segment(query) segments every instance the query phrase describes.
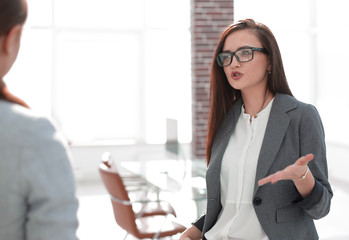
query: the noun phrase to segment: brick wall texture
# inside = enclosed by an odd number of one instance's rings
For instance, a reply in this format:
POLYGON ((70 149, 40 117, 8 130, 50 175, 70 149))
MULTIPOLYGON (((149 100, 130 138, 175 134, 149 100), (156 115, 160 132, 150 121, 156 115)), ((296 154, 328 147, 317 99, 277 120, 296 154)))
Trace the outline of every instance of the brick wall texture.
POLYGON ((191 0, 191 30, 192 72, 192 126, 192 153, 194 157, 205 159, 206 157, 206 148, 205 150, 209 105, 209 98, 210 76, 211 63, 213 59, 214 52, 219 40, 220 35, 225 28, 233 22, 233 0, 191 0))

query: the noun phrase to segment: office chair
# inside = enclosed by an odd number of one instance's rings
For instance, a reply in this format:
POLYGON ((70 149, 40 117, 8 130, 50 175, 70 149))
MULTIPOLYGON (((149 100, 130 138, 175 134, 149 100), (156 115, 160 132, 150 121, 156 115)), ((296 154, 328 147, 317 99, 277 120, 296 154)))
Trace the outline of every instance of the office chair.
MULTIPOLYGON (((159 200, 160 193, 160 189, 149 182, 140 175, 127 172, 127 173, 123 172, 123 173, 120 172, 114 159, 112 159, 110 152, 104 152, 101 157, 102 163, 112 170, 117 172, 122 179, 128 193, 135 195, 135 198, 142 199, 149 199, 155 193, 157 197, 157 200, 159 200)), ((153 203, 146 204, 141 204, 141 211, 145 210, 145 214, 151 214, 157 211, 157 215, 166 215, 165 211, 166 212, 170 211, 173 215, 177 216, 172 207, 166 205, 169 204, 160 202, 156 203, 153 203)), ((140 206, 135 206, 135 210, 140 206)))
POLYGON ((178 223, 169 219, 166 215, 171 214, 175 216, 175 212, 171 205, 163 201, 155 201, 157 207, 150 211, 148 211, 146 206, 155 202, 147 200, 135 201, 131 201, 122 179, 116 170, 115 172, 103 163, 99 164, 99 171, 104 184, 110 195, 115 219, 118 225, 126 231, 126 235, 124 239, 130 234, 139 239, 151 238, 156 239, 168 236, 172 236, 182 232, 187 228, 178 223), (137 202, 145 205, 139 212, 134 212, 133 205, 137 202))
POLYGON ((117 168, 116 164, 112 158, 110 153, 108 152, 104 152, 101 157, 102 163, 106 165, 109 168, 113 170, 118 172, 123 181, 124 184, 128 191, 137 191, 146 189, 148 191, 151 187, 144 178, 138 175, 129 173, 127 174, 121 174, 119 170, 117 168))

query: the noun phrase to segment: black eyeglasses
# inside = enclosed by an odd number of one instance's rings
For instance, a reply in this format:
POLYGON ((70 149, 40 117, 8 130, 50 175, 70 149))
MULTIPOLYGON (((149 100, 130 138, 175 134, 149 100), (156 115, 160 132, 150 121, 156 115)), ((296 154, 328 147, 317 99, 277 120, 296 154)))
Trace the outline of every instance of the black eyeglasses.
POLYGON ((254 56, 254 51, 260 51, 258 52, 268 53, 268 52, 265 48, 261 48, 249 47, 247 48, 243 48, 238 50, 234 52, 226 51, 218 54, 217 57, 217 62, 219 66, 224 67, 230 65, 234 55, 238 61, 241 62, 248 62, 252 60, 254 56))

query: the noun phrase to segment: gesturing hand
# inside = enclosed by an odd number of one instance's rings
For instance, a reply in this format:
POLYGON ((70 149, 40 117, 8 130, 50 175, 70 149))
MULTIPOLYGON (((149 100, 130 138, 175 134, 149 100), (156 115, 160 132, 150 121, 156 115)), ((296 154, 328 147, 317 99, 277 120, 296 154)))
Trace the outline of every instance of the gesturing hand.
POLYGON ((277 172, 266 177, 258 181, 258 185, 260 186, 270 182, 271 183, 273 184, 280 180, 294 180, 298 179, 302 176, 308 171, 307 167, 308 161, 309 163, 312 159, 313 161, 314 155, 312 154, 307 154, 307 155, 300 158, 293 164, 288 166, 282 170, 278 171, 277 172))

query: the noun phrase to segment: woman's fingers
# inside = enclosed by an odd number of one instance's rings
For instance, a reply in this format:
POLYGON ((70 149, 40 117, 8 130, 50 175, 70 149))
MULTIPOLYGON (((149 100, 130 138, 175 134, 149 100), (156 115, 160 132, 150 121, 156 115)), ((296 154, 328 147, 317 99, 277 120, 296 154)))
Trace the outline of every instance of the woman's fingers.
POLYGON ((258 185, 260 186, 270 182, 271 183, 273 184, 276 183, 279 179, 280 181, 282 176, 281 171, 279 171, 275 173, 270 175, 265 178, 262 179, 258 181, 258 185))
POLYGON ((300 175, 298 171, 301 171, 300 167, 306 166, 310 161, 314 159, 314 155, 312 154, 308 154, 296 160, 295 164, 290 165, 282 170, 268 176, 258 181, 258 185, 260 186, 268 183, 272 183, 273 184, 280 180, 290 180, 295 179, 300 175))
POLYGON ((295 164, 300 165, 304 165, 309 164, 307 163, 314 159, 314 155, 312 154, 308 154, 298 159, 295 163, 295 164))

